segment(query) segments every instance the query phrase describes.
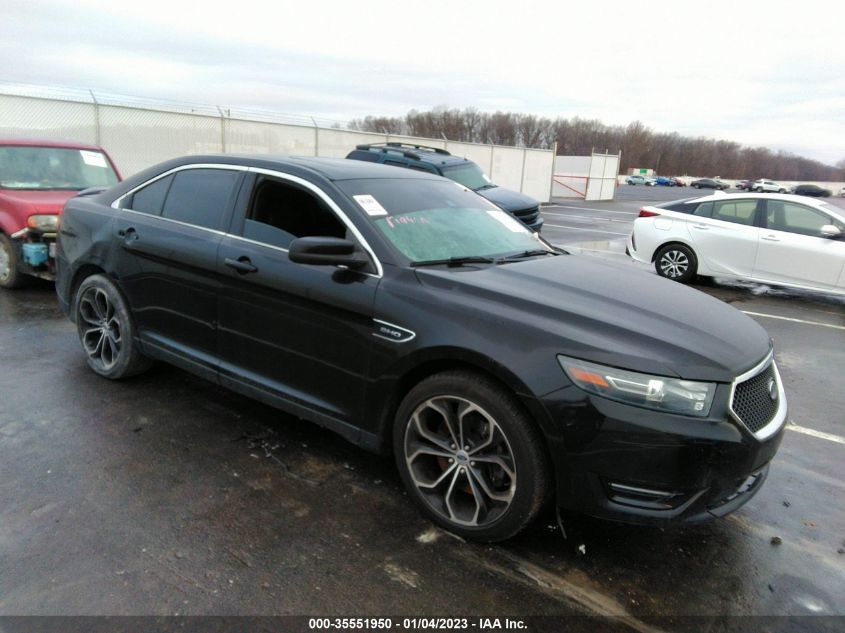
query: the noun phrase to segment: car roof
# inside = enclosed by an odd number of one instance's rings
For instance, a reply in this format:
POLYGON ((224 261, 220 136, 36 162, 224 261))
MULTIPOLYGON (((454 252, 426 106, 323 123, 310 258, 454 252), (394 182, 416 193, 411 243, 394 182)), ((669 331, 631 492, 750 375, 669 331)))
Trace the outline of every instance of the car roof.
POLYGON ((95 144, 66 139, 66 140, 28 137, 0 137, 0 146, 17 146, 40 147, 49 147, 73 149, 82 149, 102 151, 101 147, 95 144))
POLYGON ((680 203, 693 204, 712 201, 722 201, 734 199, 755 199, 776 200, 792 202, 799 202, 806 205, 813 206, 827 210, 833 209, 839 215, 843 214, 842 209, 813 198, 803 197, 799 198, 792 194, 762 193, 730 193, 718 192, 709 195, 689 198, 667 202, 666 204, 680 203))
POLYGON ((217 156, 218 160, 231 158, 242 163, 269 168, 281 168, 298 167, 318 174, 332 181, 360 179, 389 178, 421 179, 440 179, 439 176, 381 164, 337 158, 277 155, 263 155, 229 154, 217 156))

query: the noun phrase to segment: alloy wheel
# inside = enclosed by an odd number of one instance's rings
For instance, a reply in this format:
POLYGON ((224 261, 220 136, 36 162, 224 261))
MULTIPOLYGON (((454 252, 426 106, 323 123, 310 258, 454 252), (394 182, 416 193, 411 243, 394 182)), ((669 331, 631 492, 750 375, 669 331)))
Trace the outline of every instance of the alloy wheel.
POLYGON ((428 505, 443 518, 458 525, 472 527, 488 526, 504 515, 512 503, 516 489, 517 471, 513 452, 507 437, 495 419, 481 407, 467 399, 455 396, 438 396, 425 401, 416 408, 407 423, 404 440, 404 458, 412 482, 428 505))
POLYGON ((80 335, 85 351, 92 360, 102 365, 103 370, 110 370, 117 361, 120 353, 122 342, 121 332, 122 328, 113 304, 106 293, 101 288, 91 287, 79 299, 78 317, 80 321, 80 335))
POLYGON ((660 260, 660 269, 666 277, 675 278, 682 276, 689 269, 689 259, 684 253, 678 250, 670 250, 663 254, 660 260))

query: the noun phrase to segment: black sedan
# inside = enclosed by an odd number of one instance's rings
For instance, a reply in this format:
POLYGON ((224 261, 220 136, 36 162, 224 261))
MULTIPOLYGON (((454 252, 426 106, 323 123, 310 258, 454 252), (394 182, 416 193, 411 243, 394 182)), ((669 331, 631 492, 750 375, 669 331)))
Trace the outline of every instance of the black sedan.
POLYGON ((724 190, 729 188, 729 184, 715 179, 703 178, 691 182, 690 186, 697 189, 704 188, 709 188, 719 190, 724 190))
POLYGON ((792 192, 797 195, 800 195, 816 197, 829 197, 833 194, 831 191, 813 184, 802 184, 795 187, 792 192))
POLYGON ((783 435, 787 406, 768 335, 757 323, 723 302, 656 276, 559 251, 486 199, 445 178, 400 168, 346 160, 229 155, 184 157, 149 169, 110 189, 73 198, 66 206, 59 240, 57 290, 62 306, 76 324, 84 357, 94 373, 118 380, 143 372, 156 358, 330 429, 362 447, 392 455, 411 498, 432 521, 467 538, 492 541, 516 535, 552 500, 560 507, 610 519, 644 523, 696 522, 721 516, 741 506, 759 490, 783 435))

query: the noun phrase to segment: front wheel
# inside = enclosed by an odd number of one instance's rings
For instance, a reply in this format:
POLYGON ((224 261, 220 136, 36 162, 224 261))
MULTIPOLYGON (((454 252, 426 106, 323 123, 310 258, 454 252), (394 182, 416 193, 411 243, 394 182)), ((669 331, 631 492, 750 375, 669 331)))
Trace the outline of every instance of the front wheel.
POLYGON ((150 366, 151 361, 140 353, 134 344, 135 332, 127 304, 119 290, 109 278, 103 275, 93 275, 84 280, 77 291, 75 303, 75 315, 79 338, 86 355, 89 367, 99 375, 114 380, 125 378, 142 372, 150 366))
POLYGON ((455 370, 434 375, 422 381, 407 394, 398 409, 394 426, 393 441, 395 458, 402 479, 412 498, 426 516, 442 527, 465 538, 488 542, 505 540, 516 534, 533 520, 545 503, 551 484, 550 470, 544 444, 537 428, 513 396, 492 380, 469 371, 455 370))
POLYGON ((19 288, 25 284, 26 280, 26 275, 20 271, 20 261, 14 244, 7 235, 0 233, 0 287, 7 289, 14 289, 19 288))
POLYGON ((695 277, 697 268, 697 260, 695 255, 691 249, 684 245, 680 244, 671 244, 661 248, 656 254, 654 263, 657 274, 666 278, 683 283, 688 283, 695 277))

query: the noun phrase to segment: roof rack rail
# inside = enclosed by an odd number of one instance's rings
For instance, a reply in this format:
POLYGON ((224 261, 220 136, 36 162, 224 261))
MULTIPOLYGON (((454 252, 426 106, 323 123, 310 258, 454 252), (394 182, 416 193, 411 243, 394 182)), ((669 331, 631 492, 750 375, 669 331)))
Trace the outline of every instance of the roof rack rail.
POLYGON ((438 154, 445 155, 451 155, 451 153, 442 148, 409 143, 395 142, 388 142, 384 143, 375 143, 356 146, 356 149, 383 148, 395 148, 400 149, 404 148, 433 151, 438 154))
POLYGON ((403 150, 399 143, 395 146, 391 144, 377 143, 372 144, 360 144, 356 145, 356 150, 368 150, 372 149, 381 150, 381 152, 386 153, 392 151, 402 154, 404 157, 416 160, 421 160, 420 154, 407 150, 403 150))

